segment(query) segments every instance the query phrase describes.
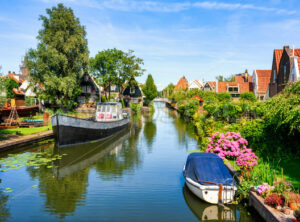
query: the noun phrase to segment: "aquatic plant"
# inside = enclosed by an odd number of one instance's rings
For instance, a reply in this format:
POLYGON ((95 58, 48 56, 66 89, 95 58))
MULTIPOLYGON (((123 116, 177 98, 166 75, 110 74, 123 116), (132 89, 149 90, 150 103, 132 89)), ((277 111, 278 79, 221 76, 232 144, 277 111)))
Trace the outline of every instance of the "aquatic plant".
MULTIPOLYGON (((18 169, 25 166, 31 166, 35 168, 36 169, 40 168, 40 166, 46 166, 47 164, 47 168, 52 168, 52 164, 51 166, 50 163, 55 160, 63 158, 62 157, 62 155, 52 155, 51 153, 43 152, 35 152, 35 153, 15 154, 9 154, 8 158, 7 158, 0 160, 1 167, 0 172, 5 172, 9 170, 18 169)), ((65 155, 67 154, 62 154, 65 155)))

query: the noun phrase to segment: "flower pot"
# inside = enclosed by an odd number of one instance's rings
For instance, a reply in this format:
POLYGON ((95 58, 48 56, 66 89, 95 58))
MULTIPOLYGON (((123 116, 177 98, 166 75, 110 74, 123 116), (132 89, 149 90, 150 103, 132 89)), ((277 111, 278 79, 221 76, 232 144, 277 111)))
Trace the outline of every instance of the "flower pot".
POLYGON ((298 204, 294 202, 290 202, 288 205, 290 209, 294 210, 294 211, 298 209, 298 204))

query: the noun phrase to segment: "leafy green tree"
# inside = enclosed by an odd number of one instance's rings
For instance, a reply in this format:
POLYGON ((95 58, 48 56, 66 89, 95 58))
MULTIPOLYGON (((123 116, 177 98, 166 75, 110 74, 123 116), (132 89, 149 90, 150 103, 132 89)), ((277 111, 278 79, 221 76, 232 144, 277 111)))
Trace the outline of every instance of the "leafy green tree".
POLYGON ((9 98, 13 98, 15 97, 15 93, 13 92, 13 88, 17 88, 16 89, 19 87, 19 83, 14 80, 15 79, 8 78, 4 80, 4 84, 6 91, 6 97, 9 98))
POLYGON ((173 83, 171 83, 164 89, 163 90, 163 96, 166 98, 170 97, 172 94, 174 90, 175 86, 173 83))
POLYGON ((106 100, 110 101, 110 89, 112 84, 117 83, 120 77, 120 72, 122 65, 122 60, 124 53, 124 52, 115 48, 113 49, 109 49, 101 51, 96 54, 94 58, 90 58, 90 68, 92 72, 93 75, 102 86, 106 89, 108 88, 109 92, 108 99, 106 95, 106 100))
POLYGON ((126 81, 128 81, 128 84, 136 84, 135 77, 141 76, 145 70, 140 66, 143 64, 143 60, 137 57, 132 53, 135 51, 129 50, 128 52, 124 52, 115 48, 109 49, 98 52, 98 53, 94 58, 90 58, 90 68, 93 75, 104 88, 108 88, 109 94, 110 99, 110 86, 113 84, 119 86, 119 95, 123 90, 123 86, 126 81))
POLYGON ((42 20, 42 28, 39 32, 37 49, 30 49, 25 57, 25 63, 29 70, 30 76, 30 80, 33 84, 35 93, 37 94, 39 98, 49 102, 53 107, 58 106, 66 108, 71 108, 77 104, 76 101, 81 92, 80 83, 81 76, 88 70, 88 62, 89 54, 87 46, 86 32, 84 26, 80 25, 80 21, 74 14, 72 8, 67 8, 62 4, 58 4, 57 6, 46 10, 47 16, 40 16, 40 20, 42 20))
POLYGON ((232 75, 228 77, 227 78, 221 75, 215 77, 217 81, 222 82, 234 82, 235 78, 234 75, 232 75))
POLYGON ((240 99, 245 100, 252 101, 253 102, 257 101, 257 99, 254 93, 250 92, 243 92, 245 93, 241 93, 240 98, 240 99))
POLYGON ((157 88, 154 82, 153 78, 151 74, 149 74, 146 81, 145 85, 142 90, 145 96, 147 106, 157 95, 157 88))
POLYGON ((0 96, 2 96, 2 95, 5 91, 6 90, 4 82, 4 79, 2 78, 3 76, 2 70, 2 66, 0 66, 0 96))
POLYGON ((129 50, 129 51, 123 54, 122 61, 122 67, 120 73, 120 77, 117 79, 116 84, 119 86, 120 92, 123 91, 122 85, 123 86, 126 80, 130 81, 129 82, 129 85, 132 86, 137 85, 137 83, 135 80, 136 77, 142 76, 145 71, 146 70, 142 68, 143 63, 144 65, 143 59, 137 57, 133 54, 134 52, 133 50, 129 50))

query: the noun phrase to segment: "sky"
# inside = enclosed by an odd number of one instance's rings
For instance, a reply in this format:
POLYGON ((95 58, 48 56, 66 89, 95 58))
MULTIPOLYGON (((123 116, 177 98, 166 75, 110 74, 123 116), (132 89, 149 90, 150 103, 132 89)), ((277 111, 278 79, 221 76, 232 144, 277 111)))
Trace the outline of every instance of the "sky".
POLYGON ((61 3, 73 9, 75 16, 79 18, 82 25, 86 27, 89 51, 92 58, 99 51, 110 48, 116 48, 126 51, 130 49, 135 51, 135 55, 144 60, 145 74, 137 80, 142 83, 146 81, 147 74, 151 73, 157 86, 161 89, 171 83, 176 84, 180 77, 185 76, 189 81, 196 80, 214 80, 217 75, 229 76, 232 74, 241 73, 248 69, 250 74, 255 69, 271 69, 274 48, 281 49, 285 44, 300 49, 300 0, 241 0, 206 0, 186 1, 166 0, 162 1, 152 0, 142 1, 117 0, 0 0, 0 65, 4 74, 11 71, 19 72, 19 66, 28 49, 37 47, 37 39, 38 32, 42 27, 38 16, 46 14, 46 9, 61 3))

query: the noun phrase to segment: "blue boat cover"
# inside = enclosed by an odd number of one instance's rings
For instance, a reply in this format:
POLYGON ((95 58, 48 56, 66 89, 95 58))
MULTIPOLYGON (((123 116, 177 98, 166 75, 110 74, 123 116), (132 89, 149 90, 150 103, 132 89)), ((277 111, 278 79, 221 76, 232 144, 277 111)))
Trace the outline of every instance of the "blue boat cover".
MULTIPOLYGON (((198 180, 216 183, 220 184, 221 183, 224 185, 235 185, 235 182, 229 171, 220 157, 213 153, 193 153, 188 156, 186 163, 185 171, 185 175, 189 177, 193 180, 197 182, 198 182, 198 180)), ((212 185, 211 184, 199 182, 202 184, 208 185, 212 185)))

